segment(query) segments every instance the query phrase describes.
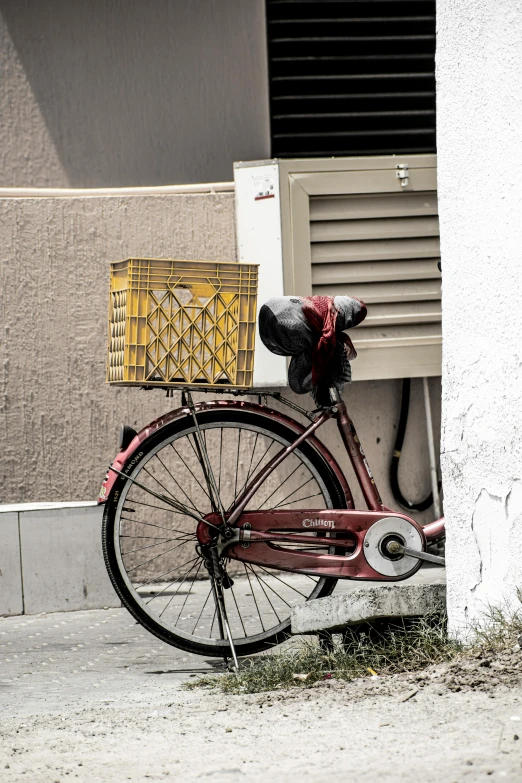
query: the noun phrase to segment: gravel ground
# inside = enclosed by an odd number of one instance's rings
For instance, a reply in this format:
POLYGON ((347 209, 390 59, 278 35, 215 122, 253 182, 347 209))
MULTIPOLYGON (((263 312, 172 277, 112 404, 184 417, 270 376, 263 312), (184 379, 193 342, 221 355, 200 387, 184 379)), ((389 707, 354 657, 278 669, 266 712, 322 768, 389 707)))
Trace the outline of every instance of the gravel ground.
POLYGON ((220 662, 190 656, 161 643, 134 624, 124 609, 0 619, 0 782, 49 783, 71 780, 105 783, 176 780, 254 781, 358 781, 445 782, 495 780, 522 781, 522 678, 518 664, 522 652, 515 650, 496 659, 482 657, 438 667, 421 675, 359 680, 348 684, 329 680, 315 686, 281 693, 229 696, 205 689, 183 690, 181 684, 200 674, 215 671, 220 662))

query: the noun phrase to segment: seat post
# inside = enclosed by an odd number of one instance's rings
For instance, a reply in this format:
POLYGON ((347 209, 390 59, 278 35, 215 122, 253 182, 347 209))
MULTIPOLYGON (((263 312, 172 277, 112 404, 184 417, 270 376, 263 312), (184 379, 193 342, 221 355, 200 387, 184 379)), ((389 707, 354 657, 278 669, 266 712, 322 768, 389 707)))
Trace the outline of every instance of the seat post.
POLYGON ((342 402, 342 400, 341 396, 337 387, 333 386, 329 388, 329 394, 332 404, 336 404, 342 402))

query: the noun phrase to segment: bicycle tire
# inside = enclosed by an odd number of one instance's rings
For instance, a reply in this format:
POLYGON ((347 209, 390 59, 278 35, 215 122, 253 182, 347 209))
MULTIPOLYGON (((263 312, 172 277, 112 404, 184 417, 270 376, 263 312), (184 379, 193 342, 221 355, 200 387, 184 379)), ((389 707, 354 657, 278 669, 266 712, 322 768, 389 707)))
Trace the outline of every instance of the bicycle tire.
MULTIPOLYGON (((119 476, 105 505, 102 532, 102 544, 106 566, 113 585, 122 602, 136 620, 150 632, 165 642, 186 651, 213 657, 226 655, 229 649, 226 639, 212 638, 213 624, 210 630, 210 637, 202 637, 172 625, 162 617, 174 599, 169 597, 169 603, 158 616, 159 602, 154 613, 149 604, 157 598, 167 599, 167 587, 145 602, 145 596, 150 595, 143 588, 151 589, 151 583, 160 587, 162 583, 156 578, 142 584, 136 575, 134 584, 128 571, 138 574, 143 565, 130 567, 124 561, 124 556, 132 555, 140 549, 122 553, 122 539, 156 539, 156 535, 141 535, 142 527, 137 528, 139 535, 130 535, 120 532, 124 530, 132 531, 138 526, 162 527, 150 521, 143 522, 134 517, 129 518, 131 504, 157 508, 154 512, 146 508, 149 514, 168 518, 169 512, 162 508, 133 499, 139 493, 131 479, 144 481, 149 479, 153 470, 159 470, 151 460, 156 459, 163 465, 170 452, 169 445, 179 457, 178 449, 185 448, 194 432, 192 417, 186 416, 160 429, 140 445, 139 455, 132 457, 133 467, 127 476, 119 476)), ((224 429, 238 432, 238 466, 241 440, 241 432, 250 433, 250 450, 255 439, 255 445, 251 454, 249 472, 254 473, 252 466, 261 436, 281 445, 287 445, 295 440, 296 432, 285 424, 274 420, 270 415, 239 410, 228 410, 223 412, 213 411, 198 412, 198 422, 204 437, 210 441, 215 437, 214 432, 221 431, 221 444, 224 429)), ((320 508, 346 508, 345 496, 339 481, 322 455, 306 441, 291 455, 311 476, 321 489, 320 508)), ((284 641, 290 635, 290 616, 268 629, 264 629, 262 615, 259 609, 254 586, 252 596, 257 608, 263 630, 250 635, 246 631, 233 589, 237 612, 245 633, 241 636, 233 632, 235 645, 239 655, 247 655, 262 651, 284 641)), ((295 589, 308 601, 331 594, 337 582, 336 578, 320 578, 308 596, 295 589)), ((190 533, 190 525, 195 530, 197 523, 189 517, 183 517, 187 532, 180 530, 181 524, 178 513, 177 528, 170 531, 182 534, 185 538, 172 549, 192 547, 194 533, 190 533)), ((198 580, 201 567, 187 584, 195 597, 203 580, 198 580)), ((260 586, 267 596, 268 579, 282 581, 275 573, 261 578, 260 586)), ((171 550, 167 550, 155 558, 159 562, 171 550)), ((222 464, 220 460, 219 473, 220 485, 222 480, 222 464)), ((244 475, 239 483, 236 465, 236 484, 243 484, 244 475)), ((141 548, 144 549, 162 545, 154 543, 141 548)), ((200 487, 203 498, 204 483, 201 479, 200 487)), ((156 472, 155 480, 159 483, 158 476, 164 475, 156 472)), ((181 617, 187 598, 177 618, 181 617)), ((172 479, 180 486, 179 482, 172 473, 172 479)), ((176 589, 176 597, 183 582, 176 589)), ((256 508, 255 502, 247 507, 256 508)), ((181 481, 181 473, 176 475, 181 481)), ((226 491, 220 487, 220 493, 226 491)))

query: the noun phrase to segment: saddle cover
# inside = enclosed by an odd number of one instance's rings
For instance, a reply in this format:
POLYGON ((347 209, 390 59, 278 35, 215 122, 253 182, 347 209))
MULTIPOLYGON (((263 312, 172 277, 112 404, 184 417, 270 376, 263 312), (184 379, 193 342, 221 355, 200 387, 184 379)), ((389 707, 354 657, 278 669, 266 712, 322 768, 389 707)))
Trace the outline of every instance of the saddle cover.
POLYGON ((356 358, 356 352, 350 339, 343 331, 361 323, 366 316, 366 306, 361 300, 346 296, 327 297, 323 296, 304 297, 287 296, 270 298, 261 308, 259 314, 259 329, 262 342, 273 353, 291 357, 288 374, 290 389, 299 394, 311 392, 317 404, 323 406, 330 405, 329 388, 334 387, 341 391, 351 379, 351 369, 350 360, 356 358))

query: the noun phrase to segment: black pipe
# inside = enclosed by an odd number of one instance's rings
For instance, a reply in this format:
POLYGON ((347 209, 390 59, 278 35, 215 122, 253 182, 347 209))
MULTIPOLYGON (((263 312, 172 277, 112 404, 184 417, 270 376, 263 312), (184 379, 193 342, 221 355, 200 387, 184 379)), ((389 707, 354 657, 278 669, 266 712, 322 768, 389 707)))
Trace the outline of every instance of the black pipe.
POLYGON ((393 452, 390 467, 390 482, 392 491, 397 501, 406 509, 420 511, 425 511, 433 505, 433 495, 431 492, 424 500, 417 502, 411 502, 404 497, 401 491, 398 478, 399 464, 407 425, 410 402, 411 380, 408 378, 403 380, 401 406, 399 423, 393 452))

